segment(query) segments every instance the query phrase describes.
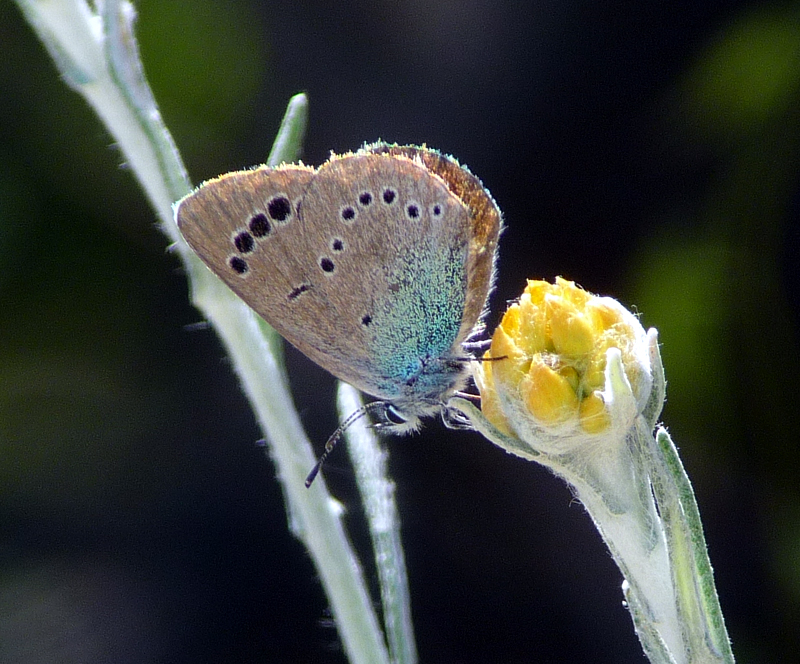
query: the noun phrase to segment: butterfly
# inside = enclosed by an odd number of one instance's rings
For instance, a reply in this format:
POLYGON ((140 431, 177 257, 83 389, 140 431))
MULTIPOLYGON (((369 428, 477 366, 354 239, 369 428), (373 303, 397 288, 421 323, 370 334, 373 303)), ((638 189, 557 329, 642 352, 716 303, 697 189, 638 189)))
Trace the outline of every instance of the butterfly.
MULTIPOLYGON (((481 321, 494 278, 497 245, 502 223, 500 210, 478 178, 452 158, 430 148, 375 143, 353 153, 332 156, 320 168, 291 164, 228 173, 206 182, 175 205, 176 220, 183 237, 201 260, 259 315, 295 347, 339 379, 378 399, 354 415, 377 414, 381 424, 398 433, 417 430, 423 417, 447 412, 446 400, 466 385, 470 357, 464 345, 483 329, 481 321)), ((332 445, 330 438, 319 466, 332 445)), ((331 439, 353 420, 351 416, 331 439)))

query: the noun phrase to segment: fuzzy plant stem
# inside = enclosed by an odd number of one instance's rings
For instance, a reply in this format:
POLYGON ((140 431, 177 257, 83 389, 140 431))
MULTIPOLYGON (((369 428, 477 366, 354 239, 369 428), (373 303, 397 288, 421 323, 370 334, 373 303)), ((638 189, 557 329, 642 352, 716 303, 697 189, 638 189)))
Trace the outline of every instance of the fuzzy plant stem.
MULTIPOLYGON (((192 187, 172 138, 165 127, 143 71, 133 30, 135 11, 129 2, 114 0, 97 3, 97 11, 83 0, 16 0, 20 8, 51 55, 66 83, 85 98, 113 137, 130 168, 139 181, 190 278, 192 300, 215 329, 225 347, 267 440, 267 447, 283 489, 291 531, 305 544, 316 566, 348 657, 353 664, 389 664, 387 648, 363 578, 361 567, 349 543, 341 521, 342 509, 328 492, 322 477, 307 491, 303 479, 316 460, 292 402, 283 365, 276 353, 276 334, 201 264, 184 242, 173 220, 172 204, 190 192, 192 187)), ((291 101, 268 162, 273 165, 296 159, 307 117, 307 99, 300 94, 291 101)))
MULTIPOLYGON (((394 486, 387 474, 387 456, 374 432, 363 417, 354 422, 348 429, 345 436, 370 531, 382 602, 384 621, 392 664, 415 664, 417 659, 404 554, 400 534, 400 520, 394 496, 394 486)), ((357 390, 345 383, 339 383, 338 404, 342 420, 364 406, 357 390)))

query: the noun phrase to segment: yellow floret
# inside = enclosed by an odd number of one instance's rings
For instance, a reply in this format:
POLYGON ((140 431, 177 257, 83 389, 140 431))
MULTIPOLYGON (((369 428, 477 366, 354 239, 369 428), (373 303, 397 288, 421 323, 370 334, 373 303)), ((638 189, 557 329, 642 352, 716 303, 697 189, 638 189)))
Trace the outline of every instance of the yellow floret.
POLYGON ((606 408, 605 403, 600 393, 595 391, 581 401, 579 409, 579 420, 581 428, 586 432, 592 434, 601 433, 608 429, 611 423, 610 416, 606 408))
POLYGON ((522 395, 529 411, 536 419, 545 424, 558 424, 566 421, 576 414, 578 407, 578 401, 577 396, 569 380, 546 365, 540 358, 536 358, 532 363, 526 379, 521 385, 522 395))

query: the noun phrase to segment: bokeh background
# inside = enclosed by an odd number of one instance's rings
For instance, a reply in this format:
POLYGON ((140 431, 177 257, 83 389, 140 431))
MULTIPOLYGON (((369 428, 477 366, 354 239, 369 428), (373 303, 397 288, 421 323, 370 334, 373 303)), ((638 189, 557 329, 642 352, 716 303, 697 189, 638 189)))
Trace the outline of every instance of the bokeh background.
MULTIPOLYGON (((289 96, 306 90, 312 103, 304 159, 311 165, 375 139, 428 144, 456 156, 482 178, 506 214, 491 324, 529 278, 569 277, 593 292, 615 296, 660 330, 669 386, 665 417, 696 489, 723 609, 738 662, 796 662, 800 651, 800 492, 797 423, 800 226, 800 7, 796 2, 690 1, 628 3, 479 0, 191 0, 138 0, 138 32, 146 72, 194 181, 264 161, 289 96)), ((308 557, 289 533, 273 468, 255 442, 260 435, 214 333, 191 326, 201 319, 187 301, 187 285, 146 201, 110 138, 81 99, 65 87, 13 1, 0 3, 0 662, 344 662, 324 596, 308 557)), ((421 661, 445 664, 548 662, 640 663, 645 661, 622 603, 621 578, 580 505, 549 472, 507 455, 479 437, 431 422, 417 437, 386 440, 398 491, 421 661)), ((288 352, 298 407, 319 449, 336 424, 332 378, 295 352, 288 352)), ((369 551, 345 453, 340 450, 326 467, 326 477, 343 502, 356 545, 369 551)))

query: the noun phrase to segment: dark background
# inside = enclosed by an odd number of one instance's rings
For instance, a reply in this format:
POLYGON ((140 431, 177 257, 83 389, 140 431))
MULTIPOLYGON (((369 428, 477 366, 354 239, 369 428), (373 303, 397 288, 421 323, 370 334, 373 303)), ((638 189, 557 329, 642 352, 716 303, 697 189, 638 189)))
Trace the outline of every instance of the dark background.
MULTIPOLYGON (((482 178, 506 214, 491 326, 529 278, 569 277, 593 292, 615 296, 660 330, 669 386, 664 414, 697 492, 722 605, 738 662, 794 662, 800 649, 800 493, 797 433, 800 96, 800 9, 795 2, 544 2, 481 0, 202 1, 141 0, 138 30, 146 72, 194 181, 264 161, 289 96, 305 90, 310 97, 310 125, 303 159, 311 164, 377 139, 434 146, 457 157, 482 178)), ((289 534, 274 469, 254 442, 260 435, 213 331, 186 329, 201 318, 188 302, 185 278, 117 149, 83 101, 61 83, 55 69, 11 0, 0 0, 0 659, 4 662, 344 662, 322 591, 305 551, 289 534)), ((387 439, 401 512, 420 660, 427 663, 550 662, 632 663, 645 661, 622 603, 621 577, 584 512, 563 484, 535 465, 510 457, 475 434, 449 431, 433 421, 417 437, 387 439)), ((331 377, 290 351, 297 403, 318 450, 336 424, 331 377)), ((346 455, 338 451, 325 473, 349 512, 354 541, 368 551, 346 455)))

